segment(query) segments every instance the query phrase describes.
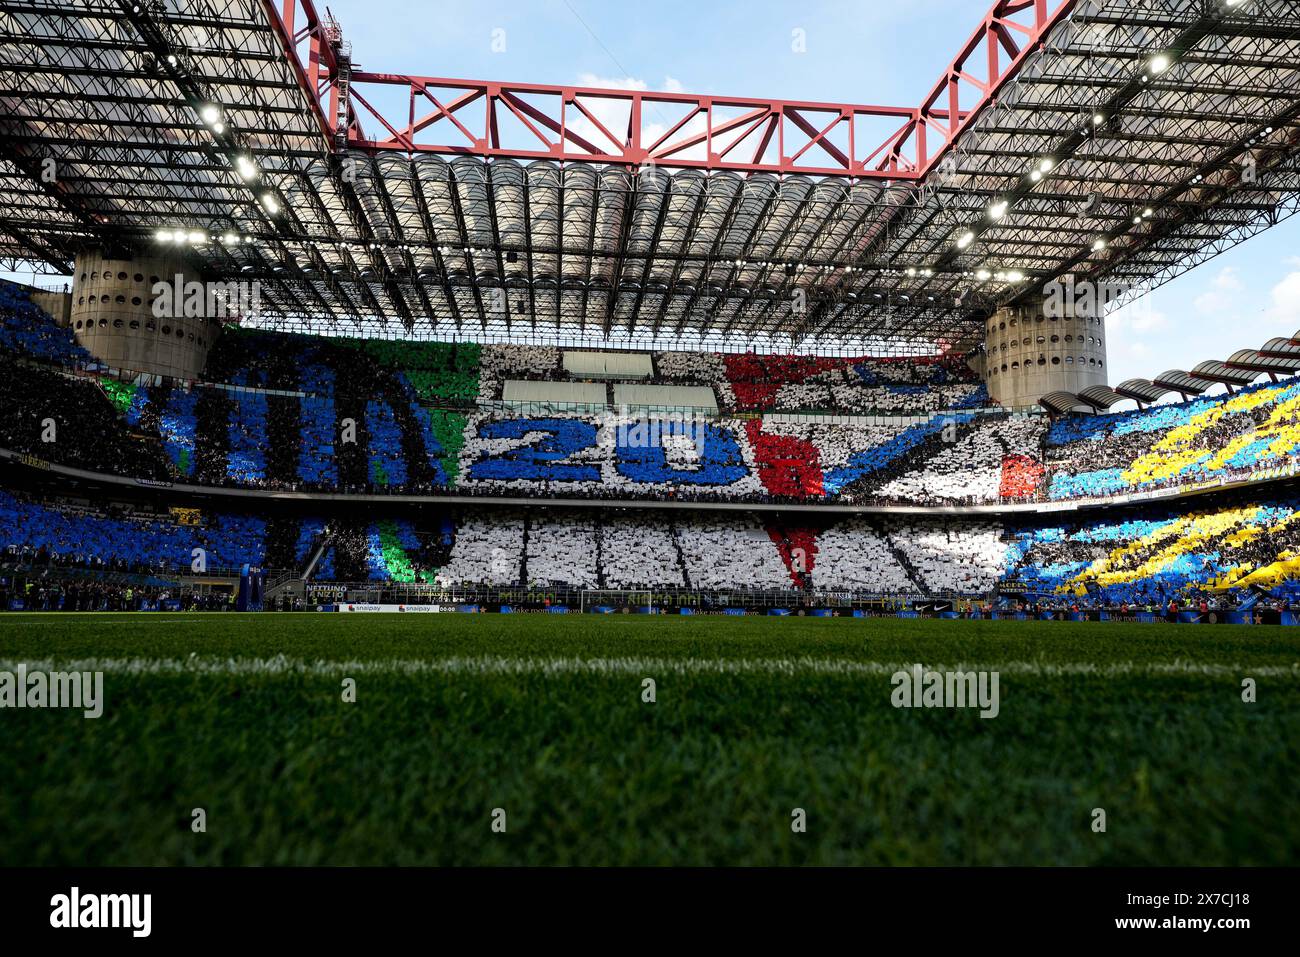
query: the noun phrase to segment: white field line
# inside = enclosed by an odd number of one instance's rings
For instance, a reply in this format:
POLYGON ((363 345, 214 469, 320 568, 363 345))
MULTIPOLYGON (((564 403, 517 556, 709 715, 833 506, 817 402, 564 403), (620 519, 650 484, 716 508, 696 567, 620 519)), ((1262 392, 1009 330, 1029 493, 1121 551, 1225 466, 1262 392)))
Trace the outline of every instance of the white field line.
MULTIPOLYGON (((619 657, 615 658, 550 658, 452 657, 440 659, 305 660, 285 657, 225 659, 192 655, 186 659, 128 658, 45 659, 32 661, 0 660, 0 671, 13 672, 20 663, 30 671, 100 671, 111 674, 150 676, 157 675, 267 676, 290 675, 321 676, 358 675, 435 676, 552 676, 575 675, 609 676, 710 675, 842 676, 885 677, 912 668, 916 662, 876 662, 806 657, 751 659, 619 657)), ((922 663, 927 671, 996 671, 1005 675, 1032 677, 1088 677, 1117 678, 1133 676, 1163 677, 1193 676, 1239 680, 1243 677, 1300 677, 1300 662, 1289 665, 1206 664, 1177 660, 1171 662, 1055 663, 1023 661, 995 662, 922 663)))

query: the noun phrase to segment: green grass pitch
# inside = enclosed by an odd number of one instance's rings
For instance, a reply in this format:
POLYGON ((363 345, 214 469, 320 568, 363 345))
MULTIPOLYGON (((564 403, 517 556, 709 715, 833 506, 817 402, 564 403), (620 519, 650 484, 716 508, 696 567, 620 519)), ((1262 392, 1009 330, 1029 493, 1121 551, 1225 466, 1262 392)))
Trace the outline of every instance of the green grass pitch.
POLYGON ((1300 686, 1300 630, 1267 628, 1069 623, 536 615, 4 615, 0 620, 0 667, 104 670, 105 712, 97 721, 68 710, 0 710, 0 864, 487 864, 916 864, 1291 864, 1300 856, 1300 686), (915 663, 1000 671, 1001 714, 984 720, 973 710, 892 708, 891 671, 915 663), (1242 679, 1257 680, 1257 701, 1242 702, 1242 679), (791 831, 794 808, 806 812, 806 832, 791 831), (356 702, 343 701, 343 678, 356 681, 356 702), (190 828, 195 807, 206 813, 206 832, 190 828), (1106 831, 1093 832, 1094 808, 1106 810, 1106 831), (642 701, 645 677, 656 682, 656 702, 642 701), (505 810, 505 833, 491 829, 495 808, 505 810))

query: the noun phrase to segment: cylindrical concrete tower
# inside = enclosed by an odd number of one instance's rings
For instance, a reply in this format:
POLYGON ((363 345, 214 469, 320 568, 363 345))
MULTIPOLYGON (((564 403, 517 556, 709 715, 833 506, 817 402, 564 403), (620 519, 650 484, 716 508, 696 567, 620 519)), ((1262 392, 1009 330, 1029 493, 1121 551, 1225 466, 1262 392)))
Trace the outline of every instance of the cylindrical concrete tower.
MULTIPOLYGON (((198 283, 198 278, 180 258, 171 255, 139 256, 129 259, 110 259, 98 251, 88 251, 77 256, 70 320, 71 328, 81 345, 111 368, 186 379, 198 379, 210 348, 220 331, 222 318, 208 309, 186 308, 186 283, 198 283)), ((189 289, 193 295, 202 291, 202 285, 189 289)))
POLYGON ((1072 310, 1051 310, 1045 315, 1042 307, 1013 306, 1000 309, 986 322, 986 383, 992 399, 1007 408, 1033 407, 1043 395, 1060 390, 1075 393, 1091 386, 1106 385, 1104 319, 1088 315, 1075 315, 1072 310))

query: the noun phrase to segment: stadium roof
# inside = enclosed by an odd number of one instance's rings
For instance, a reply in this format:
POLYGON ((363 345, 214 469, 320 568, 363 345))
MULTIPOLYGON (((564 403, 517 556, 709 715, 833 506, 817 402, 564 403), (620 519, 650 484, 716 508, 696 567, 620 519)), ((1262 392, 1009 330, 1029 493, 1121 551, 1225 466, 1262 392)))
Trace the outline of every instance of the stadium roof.
POLYGON ((1234 353, 1224 362, 1210 360, 1197 364, 1192 371, 1169 370, 1151 380, 1137 378, 1125 380, 1113 389, 1103 386, 1093 386, 1076 394, 1065 391, 1057 391, 1043 397, 1039 404, 1054 414, 1085 406, 1095 411, 1103 411, 1125 399, 1135 400, 1139 405, 1155 403, 1167 394, 1177 393, 1185 397, 1201 395, 1217 384, 1222 384, 1230 391, 1251 384, 1262 374, 1267 374, 1272 381, 1300 372, 1300 330, 1290 339, 1276 337, 1268 341, 1260 350, 1242 349, 1234 353))
POLYGON ((1235 352, 1226 362, 1230 368, 1248 370, 1252 373, 1268 372, 1289 376, 1300 370, 1300 357, 1294 356, 1287 358, 1266 355, 1261 351, 1245 349, 1235 352))
POLYGON ((919 346, 977 338, 992 307, 1041 296, 1043 285, 1062 275, 1118 283, 1120 300, 1162 282, 1295 212, 1300 183, 1300 5, 1282 1, 998 0, 919 107, 886 107, 661 94, 374 74, 358 68, 337 28, 306 0, 32 0, 0 7, 0 200, 0 259, 41 261, 62 274, 88 243, 129 250, 176 240, 214 276, 260 280, 267 325, 443 337, 622 336, 631 341, 854 341, 919 346), (258 169, 247 181, 236 164, 242 155, 258 169), (642 137, 652 118, 669 132, 642 137))
POLYGON ((1155 403, 1170 390, 1156 386, 1148 380, 1137 378, 1125 380, 1115 387, 1115 391, 1122 396, 1133 400, 1141 404, 1155 403))
POLYGON ((1096 411, 1103 411, 1124 400, 1124 396, 1106 386, 1097 385, 1083 389, 1078 394, 1078 399, 1096 411))
POLYGON ((1087 410, 1091 407, 1077 395, 1066 391, 1053 391, 1042 396, 1039 400, 1039 404, 1052 414, 1061 414, 1075 410, 1087 410))
POLYGON ((1260 350, 1262 355, 1282 358, 1290 360, 1300 359, 1300 331, 1297 331, 1295 338, 1289 339, 1278 337, 1270 339, 1260 350))

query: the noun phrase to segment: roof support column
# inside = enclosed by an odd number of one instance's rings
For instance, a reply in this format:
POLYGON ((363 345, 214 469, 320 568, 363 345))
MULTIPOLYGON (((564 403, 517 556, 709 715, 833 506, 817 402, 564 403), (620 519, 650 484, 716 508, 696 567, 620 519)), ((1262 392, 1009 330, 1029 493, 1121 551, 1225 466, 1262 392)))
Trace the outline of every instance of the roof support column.
POLYGON ((1106 385, 1104 322, 1101 318, 1070 307, 1070 303, 1057 297, 1033 304, 1002 307, 986 321, 986 383, 992 399, 1008 409, 1035 406, 1040 398, 1049 393, 1061 391, 1076 393, 1093 386, 1106 385))
POLYGON ((253 298, 239 290, 256 284, 204 282, 175 254, 143 255, 128 259, 114 258, 98 250, 88 250, 77 256, 69 322, 79 343, 108 367, 126 373, 145 373, 187 380, 198 379, 211 346, 220 332, 223 322, 238 320, 240 312, 257 308, 253 298))

